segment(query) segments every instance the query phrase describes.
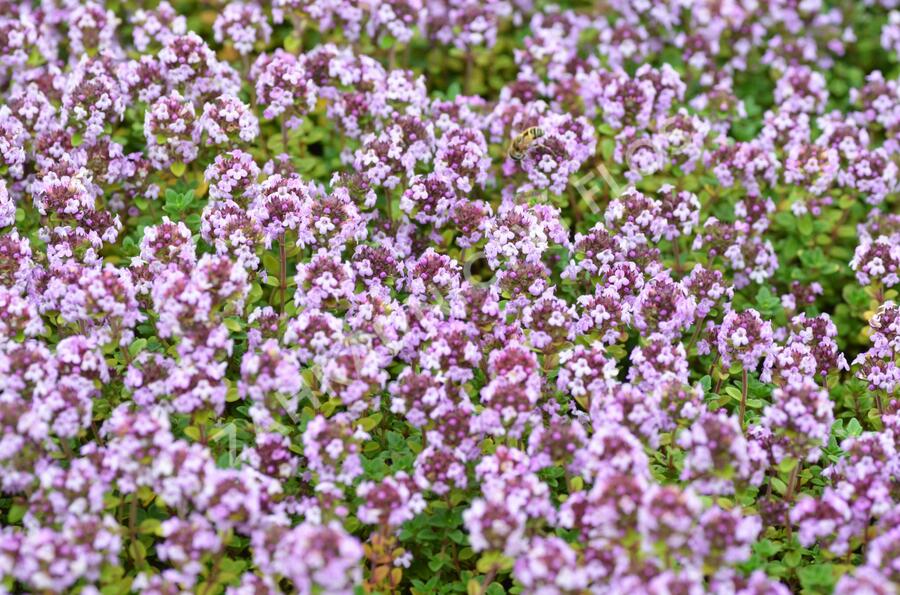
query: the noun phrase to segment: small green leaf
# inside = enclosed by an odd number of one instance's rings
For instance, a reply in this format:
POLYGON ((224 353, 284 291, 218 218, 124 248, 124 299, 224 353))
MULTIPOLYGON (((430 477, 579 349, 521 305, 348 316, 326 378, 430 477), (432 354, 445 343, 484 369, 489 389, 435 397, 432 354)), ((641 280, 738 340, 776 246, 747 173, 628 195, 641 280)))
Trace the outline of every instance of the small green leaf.
POLYGON ((269 252, 265 252, 262 256, 262 261, 266 271, 271 275, 277 277, 280 272, 280 260, 273 255, 269 252))
POLYGON ((171 173, 177 177, 181 177, 185 173, 186 169, 186 164, 182 162, 176 162, 171 165, 170 169, 171 173))
POLYGON ((140 353, 146 347, 147 343, 147 339, 143 338, 139 338, 134 341, 129 347, 129 354, 133 357, 140 353))
POLYGON ((19 522, 23 518, 25 513, 27 510, 27 506, 20 504, 15 504, 10 507, 7 515, 7 519, 10 524, 14 524, 19 522))
POLYGON ((796 466, 799 461, 795 458, 787 457, 778 464, 778 470, 784 473, 788 473, 792 471, 796 466))
POLYGON ((382 418, 382 413, 377 413, 373 415, 363 418, 359 420, 359 424, 363 427, 364 430, 368 432, 377 427, 380 422, 382 418))
POLYGON ((789 212, 782 211, 776 213, 774 217, 775 222, 781 227, 788 231, 792 231, 796 226, 796 218, 789 212))
POLYGON ((773 556, 782 550, 782 544, 766 539, 764 539, 753 545, 754 551, 763 557, 768 558, 773 556))
POLYGON ((224 319, 224 324, 227 329, 233 332, 238 332, 242 330, 243 324, 241 320, 233 317, 229 317, 224 319))
POLYGON ((294 35, 290 35, 284 39, 284 47, 286 51, 290 53, 295 54, 302 48, 302 40, 298 36, 294 35))
POLYGON ((600 141, 601 152, 603 156, 605 161, 610 161, 615 151, 615 141, 611 138, 605 137, 600 141))
POLYGON ((481 556, 476 564, 476 568, 480 573, 485 574, 489 572, 497 564, 499 564, 500 558, 503 556, 498 552, 487 552, 481 556))
POLYGON ((795 567, 799 566, 802 560, 802 550, 793 550, 785 554, 782 560, 786 566, 791 567, 795 567))
POLYGON ((387 35, 383 35, 379 40, 378 44, 381 49, 390 49, 395 45, 396 41, 392 36, 387 35))
POLYGON ((830 564, 815 564, 797 569, 798 576, 804 589, 810 592, 830 592, 836 581, 834 567, 830 564))
POLYGON ((580 491, 584 489, 584 481, 581 476, 577 476, 572 478, 570 482, 571 488, 574 491, 580 491))
POLYGON ((146 534, 161 535, 161 523, 159 519, 152 518, 148 518, 143 520, 140 524, 138 528, 138 532, 142 534, 146 534))
POLYGON ((735 400, 740 402, 742 394, 741 390, 737 388, 732 386, 724 387, 724 392, 735 400))
POLYGON ((774 491, 780 495, 784 495, 787 491, 787 487, 784 481, 776 477, 772 477, 770 480, 774 491))
POLYGON ((446 559, 444 556, 436 556, 428 561, 428 565, 429 569, 433 572, 438 572, 445 565, 446 559))
POLYGON ((140 561, 146 559, 146 548, 142 542, 138 540, 133 540, 129 546, 128 551, 132 559, 140 561))
POLYGON ((254 282, 251 286, 250 291, 248 295, 247 302, 248 304, 252 304, 258 301, 262 298, 263 294, 262 289, 259 284, 254 282))

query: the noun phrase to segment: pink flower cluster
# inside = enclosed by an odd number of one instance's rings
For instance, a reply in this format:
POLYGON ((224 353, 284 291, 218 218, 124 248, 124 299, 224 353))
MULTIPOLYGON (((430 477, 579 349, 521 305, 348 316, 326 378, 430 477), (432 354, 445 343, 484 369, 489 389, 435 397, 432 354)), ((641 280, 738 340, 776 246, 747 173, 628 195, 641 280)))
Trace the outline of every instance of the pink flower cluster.
POLYGON ((900 228, 900 86, 888 71, 854 69, 849 82, 831 76, 867 50, 856 32, 874 14, 884 50, 900 53, 900 15, 889 0, 840 9, 821 2, 654 3, 613 0, 597 14, 522 0, 241 1, 187 15, 166 1, 128 13, 121 3, 58 1, 0 7, 0 592, 282 593, 438 592, 440 583, 459 582, 460 592, 587 593, 787 593, 826 564, 835 593, 884 592, 900 580, 900 228))

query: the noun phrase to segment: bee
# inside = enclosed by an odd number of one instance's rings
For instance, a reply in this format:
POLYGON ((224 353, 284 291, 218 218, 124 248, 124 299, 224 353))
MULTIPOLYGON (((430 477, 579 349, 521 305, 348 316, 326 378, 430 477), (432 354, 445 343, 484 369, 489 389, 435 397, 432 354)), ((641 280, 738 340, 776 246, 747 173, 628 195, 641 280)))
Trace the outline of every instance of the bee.
POLYGON ((508 151, 509 156, 515 161, 520 161, 525 155, 534 142, 545 135, 544 129, 537 127, 530 127, 514 137, 510 143, 508 151))

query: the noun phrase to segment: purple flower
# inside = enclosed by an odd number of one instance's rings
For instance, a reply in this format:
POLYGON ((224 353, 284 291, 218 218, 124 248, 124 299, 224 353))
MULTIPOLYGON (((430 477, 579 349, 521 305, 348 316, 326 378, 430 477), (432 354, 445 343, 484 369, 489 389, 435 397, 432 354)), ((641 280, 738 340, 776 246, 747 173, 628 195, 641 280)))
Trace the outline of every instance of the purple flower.
POLYGON ((736 359, 748 373, 756 369, 761 358, 769 351, 773 343, 773 332, 771 322, 763 320, 757 310, 749 309, 740 313, 730 310, 726 314, 718 329, 716 346, 723 364, 727 366, 736 359))

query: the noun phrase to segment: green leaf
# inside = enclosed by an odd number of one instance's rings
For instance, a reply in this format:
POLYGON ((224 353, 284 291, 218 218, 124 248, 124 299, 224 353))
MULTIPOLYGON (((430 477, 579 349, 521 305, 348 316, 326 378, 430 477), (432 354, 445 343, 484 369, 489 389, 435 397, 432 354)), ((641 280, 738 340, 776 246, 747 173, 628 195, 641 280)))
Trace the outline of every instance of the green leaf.
POLYGON ((182 162, 175 162, 170 166, 170 170, 172 174, 179 178, 185 173, 186 169, 186 164, 182 162))
POLYGON ((138 532, 142 534, 146 534, 161 535, 161 523, 159 519, 152 518, 148 518, 143 520, 140 524, 138 528, 138 532))
POLYGON ((868 308, 871 299, 864 289, 854 284, 849 284, 844 286, 842 293, 844 300, 852 307, 857 310, 862 310, 868 308))
POLYGON ((614 139, 610 138, 603 138, 600 143, 601 152, 605 161, 610 161, 615 151, 615 143, 614 139))
POLYGON ((724 393, 731 397, 736 401, 740 401, 742 395, 741 390, 735 387, 731 386, 724 387, 724 393))
POLYGON ((834 568, 831 564, 815 564, 797 569, 797 571, 802 587, 806 590, 812 592, 830 592, 835 584, 836 580, 834 568))
POLYGON ((266 271, 271 275, 276 277, 279 275, 280 271, 281 264, 279 259, 269 252, 265 252, 262 256, 262 261, 266 271))
POLYGON ((234 317, 225 318, 224 323, 227 329, 233 332, 240 332, 243 328, 243 324, 242 320, 234 317))
POLYGON ((42 53, 35 43, 35 47, 31 51, 28 58, 28 66, 32 67, 36 67, 41 65, 45 63, 45 59, 42 53))
POLYGON ((484 553, 476 564, 476 568, 480 573, 485 574, 495 568, 501 571, 503 571, 511 569, 514 562, 514 560, 496 551, 484 553))
POLYGON ((860 423, 856 418, 853 418, 847 423, 846 430, 847 435, 852 436, 857 436, 861 435, 862 431, 862 427, 860 423))
POLYGON ((290 53, 295 54, 302 48, 302 40, 298 36, 294 35, 290 35, 284 39, 284 47, 286 51, 290 53))
POLYGON ((15 524, 19 522, 23 517, 28 508, 24 505, 20 504, 13 504, 10 508, 7 514, 7 519, 9 524, 15 524))
POLYGON ((251 286, 250 291, 248 295, 247 302, 248 304, 252 304, 258 301, 262 298, 263 294, 262 288, 259 284, 254 282, 251 286))
POLYGON ((787 231, 792 231, 796 226, 796 218, 789 212, 781 211, 776 213, 775 214, 774 219, 776 223, 787 231))
POLYGON ((146 557, 146 548, 142 542, 138 540, 133 540, 128 548, 129 556, 134 560, 144 560, 146 557))
POLYGON ((793 550, 785 554, 782 560, 785 565, 789 567, 795 567, 799 566, 802 560, 802 550, 793 550))
POLYGON ((815 269, 823 267, 826 263, 824 255, 821 249, 817 247, 810 250, 801 250, 799 253, 799 257, 804 266, 808 268, 815 269))
POLYGON ((383 35, 379 40, 378 44, 380 48, 386 50, 391 48, 395 45, 396 41, 392 36, 388 35, 383 35))
POLYGON ((773 556, 782 550, 782 544, 767 539, 763 539, 753 545, 753 550, 761 556, 768 558, 773 556))
POLYGON ((476 568, 480 573, 485 574, 489 572, 496 565, 498 565, 502 556, 499 552, 487 552, 481 556, 476 564, 476 568))
POLYGON ((788 473, 792 471, 796 466, 799 461, 795 458, 787 457, 778 464, 778 470, 784 473, 788 473))
POLYGON ((449 559, 444 555, 439 555, 434 557, 428 561, 428 565, 429 569, 433 572, 438 572, 445 564, 449 559))
POLYGON ((842 438, 846 437, 846 430, 844 427, 844 419, 837 419, 833 424, 831 430, 832 434, 833 434, 832 438, 835 437, 842 438))
POLYGON ((781 309, 781 301, 777 296, 773 295, 768 287, 763 286, 757 291, 755 307, 764 317, 769 318, 774 317, 781 309))
POLYGON ((780 495, 784 495, 787 491, 787 487, 784 481, 776 477, 771 477, 770 481, 773 487, 774 491, 780 495))
POLYGON ((377 427, 383 417, 381 413, 375 413, 377 414, 360 419, 359 423, 363 428, 367 433, 376 427, 377 427))
POLYGON ((147 339, 143 338, 139 338, 134 341, 129 347, 129 354, 133 357, 140 353, 146 347, 147 343, 147 339))
POLYGON ((247 560, 237 560, 229 558, 224 558, 220 565, 223 570, 235 574, 240 574, 243 570, 247 568, 248 564, 247 560))

